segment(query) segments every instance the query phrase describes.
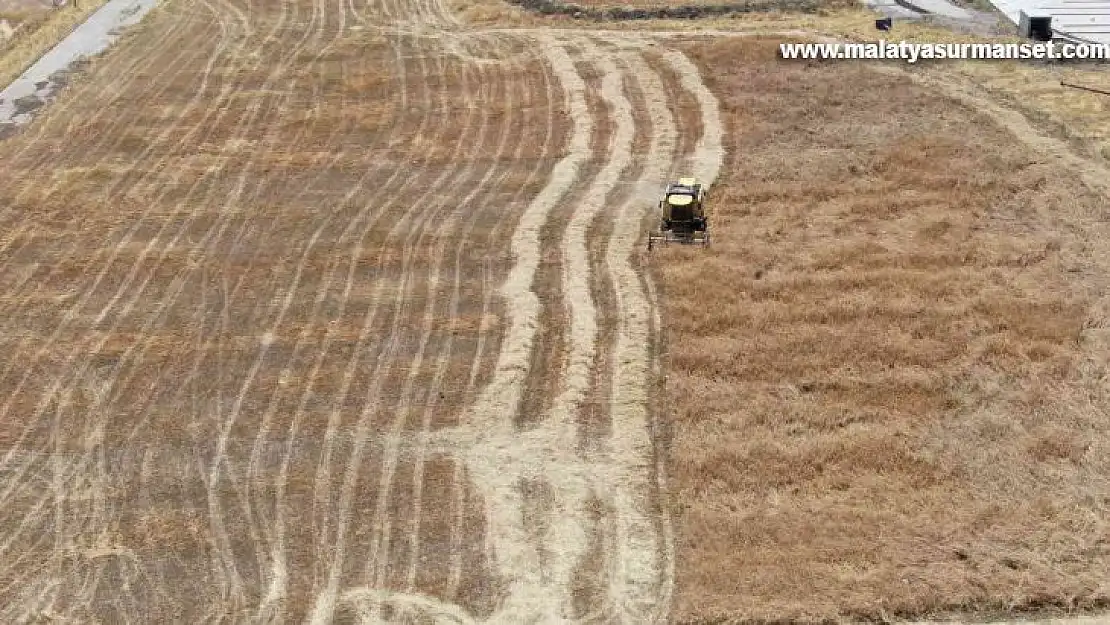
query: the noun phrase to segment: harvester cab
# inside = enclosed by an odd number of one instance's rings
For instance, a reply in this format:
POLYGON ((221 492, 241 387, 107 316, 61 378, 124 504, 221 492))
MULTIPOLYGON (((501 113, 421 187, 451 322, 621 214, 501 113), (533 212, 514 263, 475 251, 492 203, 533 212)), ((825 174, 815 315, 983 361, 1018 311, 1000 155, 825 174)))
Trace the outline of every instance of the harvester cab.
POLYGON ((660 221, 658 230, 649 235, 648 246, 650 251, 657 242, 667 243, 674 242, 693 244, 709 245, 710 239, 707 219, 704 206, 705 194, 704 187, 694 178, 687 177, 668 184, 659 203, 660 221))

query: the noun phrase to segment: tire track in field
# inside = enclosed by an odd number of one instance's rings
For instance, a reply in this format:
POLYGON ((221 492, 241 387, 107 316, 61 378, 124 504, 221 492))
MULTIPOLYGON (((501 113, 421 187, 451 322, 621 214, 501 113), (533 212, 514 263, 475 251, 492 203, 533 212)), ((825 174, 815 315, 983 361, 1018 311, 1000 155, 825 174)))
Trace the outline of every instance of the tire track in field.
MULTIPOLYGON (((301 396, 301 402, 292 421, 280 472, 276 482, 275 510, 270 533, 270 553, 272 568, 269 586, 258 612, 260 618, 266 615, 277 615, 277 603, 284 600, 288 576, 284 530, 285 507, 283 503, 289 464, 300 416, 303 412, 309 393, 329 348, 332 337, 332 327, 329 323, 327 332, 301 396)), ((305 325, 294 346, 292 355, 286 363, 279 378, 279 386, 275 387, 263 416, 261 430, 256 440, 247 474, 248 480, 259 463, 261 446, 278 406, 281 380, 293 375, 291 367, 308 343, 311 325, 305 325)), ((342 262, 337 255, 330 263, 325 278, 318 287, 310 319, 319 316, 324 299, 331 288, 342 262)), ((337 249, 347 243, 360 224, 370 217, 371 204, 366 204, 356 213, 333 245, 337 249)), ((338 204, 347 206, 370 178, 384 168, 379 166, 368 169, 338 204)), ((336 319, 342 318, 347 305, 353 281, 353 271, 357 254, 349 262, 346 285, 336 319)), ((382 137, 378 145, 391 143, 401 126, 394 126, 389 134, 382 137)), ((421 125, 427 123, 428 115, 427 111, 421 118, 421 125)), ((400 90, 408 89, 401 77, 400 90)), ((365 230, 360 237, 365 237, 365 230)))
MULTIPOLYGON (((292 446, 297 437, 300 424, 314 385, 330 348, 334 333, 334 326, 329 324, 328 330, 318 351, 290 424, 286 448, 282 459, 277 482, 274 527, 274 544, 272 556, 274 575, 270 587, 259 611, 260 616, 275 608, 270 607, 284 597, 288 576, 287 567, 286 546, 284 541, 286 508, 282 503, 285 498, 285 492, 292 455, 292 446)), ((370 225, 366 225, 354 246, 348 266, 346 281, 336 319, 344 316, 353 284, 357 260, 361 255, 361 241, 365 239, 370 225)), ((400 72, 401 81, 399 90, 403 103, 406 97, 407 87, 404 81, 404 73, 400 72)), ((367 219, 370 206, 366 204, 353 224, 367 219)), ((318 292, 316 305, 331 285, 330 275, 328 281, 318 292)), ((428 123, 430 106, 419 121, 422 128, 428 123)), ((353 189, 344 201, 350 201, 354 194, 353 189)), ((299 340, 307 339, 307 328, 299 340)), ((369 178, 365 176, 360 182, 359 186, 369 178)))
MULTIPOLYGON (((271 320, 267 320, 268 328, 261 336, 259 350, 238 391, 230 413, 221 426, 215 455, 212 459, 208 485, 210 517, 215 537, 222 542, 222 550, 228 566, 234 574, 235 553, 223 523, 218 488, 222 469, 226 468, 230 484, 239 496, 241 508, 251 533, 253 550, 257 553, 263 550, 261 531, 255 519, 246 487, 235 476, 234 465, 227 451, 233 429, 239 420, 244 402, 254 387, 256 377, 267 357, 299 289, 309 256, 315 249, 325 231, 335 218, 335 213, 328 213, 317 225, 301 252, 290 281, 271 320)), ((319 25, 310 38, 304 38, 288 57, 290 65, 306 49, 311 49, 321 41, 327 29, 327 2, 322 0, 314 4, 312 23, 319 25)), ((227 205, 237 206, 247 201, 243 196, 249 174, 257 161, 251 156, 227 205)), ((339 26, 329 43, 319 46, 307 66, 312 66, 334 45, 341 35, 345 21, 345 11, 340 10, 339 26)), ((297 78, 292 78, 280 99, 271 107, 279 111, 296 91, 297 78)), ((246 218, 240 227, 235 241, 249 231, 256 219, 246 218)), ((279 135, 274 133, 269 148, 263 148, 263 154, 275 146, 279 135)), ((255 196, 262 191, 263 181, 256 184, 255 196)), ((261 248, 257 248, 250 264, 254 263, 261 248)), ((250 465, 247 465, 245 479, 249 479, 250 465)), ((264 240, 268 230, 260 236, 264 240)), ((266 98, 258 98, 259 103, 266 98)), ((259 562, 260 569, 265 567, 259 562)))
MULTIPOLYGON (((66 96, 51 104, 46 114, 37 118, 36 122, 20 133, 21 146, 10 158, 10 164, 26 169, 38 170, 50 162, 50 153, 40 153, 33 163, 23 164, 20 160, 53 130, 65 122, 67 136, 73 129, 73 121, 66 115, 87 101, 104 100, 104 105, 100 110, 101 114, 115 110, 114 105, 124 94, 132 92, 131 85, 141 83, 144 73, 163 59, 158 55, 133 54, 127 57, 128 46, 134 45, 126 40, 116 43, 119 49, 112 50, 124 60, 112 59, 125 65, 114 67, 116 77, 104 82, 87 79, 66 87, 66 96)), ((165 41, 167 46, 180 46, 190 32, 188 27, 196 17, 196 12, 188 11, 183 19, 171 23, 170 33, 165 41)), ((220 23, 223 41, 229 37, 227 32, 230 21, 220 11, 214 10, 213 2, 200 2, 208 8, 220 23)), ((169 65, 168 70, 178 66, 178 62, 188 60, 190 56, 180 55, 169 65)), ((125 116, 117 115, 117 123, 112 128, 113 132, 126 122, 125 116)), ((116 132, 102 133, 101 142, 115 138, 116 132)), ((231 4, 220 0, 219 4, 232 13, 237 13, 231 4)), ((246 27, 246 20, 239 14, 240 25, 246 27)))
MULTIPOLYGON (((415 376, 420 373, 427 347, 428 326, 436 305, 434 294, 439 284, 444 244, 435 246, 435 254, 424 259, 429 271, 424 316, 425 330, 413 355, 398 351, 405 333, 405 312, 418 284, 409 278, 410 268, 429 233, 430 222, 440 221, 435 236, 439 240, 450 235, 460 211, 468 205, 466 200, 460 202, 443 217, 442 212, 449 209, 455 189, 461 189, 476 176, 474 164, 470 162, 463 169, 456 165, 443 173, 451 181, 432 185, 443 193, 442 199, 430 203, 431 211, 414 219, 415 227, 404 239, 402 258, 402 282, 393 301, 393 313, 384 347, 378 353, 372 372, 373 379, 356 432, 356 441, 369 440, 370 428, 378 414, 386 412, 383 391, 399 361, 406 359, 404 366, 410 371, 401 384, 398 404, 389 409, 393 417, 386 426, 370 531, 371 537, 363 578, 371 581, 372 586, 386 586, 391 545, 392 520, 388 511, 398 459, 399 445, 411 407, 405 401, 414 391, 415 376)), ((474 68, 461 69, 465 107, 470 111, 464 128, 473 129, 474 110, 479 109, 489 78, 484 69, 478 69, 474 88, 465 75, 474 68)), ((488 140, 489 116, 483 113, 473 133, 473 143, 467 142, 465 131, 456 146, 450 161, 455 164, 462 159, 464 144, 479 153, 488 140)), ((353 460, 348 465, 350 479, 345 485, 340 514, 349 514, 361 462, 353 460)), ((425 204, 428 198, 427 193, 414 202, 413 207, 425 204)), ((364 448, 357 444, 353 458, 361 458, 364 448)))
MULTIPOLYGON (((326 26, 324 19, 325 6, 321 3, 315 5, 313 23, 320 22, 320 27, 312 31, 313 35, 312 37, 318 40, 322 35, 326 26)), ((204 247, 212 237, 213 231, 216 230, 216 226, 220 226, 220 230, 216 232, 214 240, 217 244, 226 225, 221 226, 218 221, 205 235, 198 248, 194 248, 194 252, 205 249, 204 247)), ((247 162, 243 174, 241 175, 240 182, 236 187, 233 193, 234 202, 239 202, 244 188, 244 181, 246 177, 246 172, 250 171, 254 160, 252 159, 247 162)), ((241 123, 236 131, 241 137, 245 137, 245 133, 250 131, 252 123, 246 124, 241 123)), ((255 120, 259 118, 261 105, 256 100, 254 107, 248 110, 253 116, 255 120)), ((259 543, 258 528, 254 523, 251 517, 249 523, 252 529, 252 533, 255 543, 259 543)), ((291 60, 304 46, 305 39, 302 39, 302 46, 294 49, 290 57, 291 60)), ((241 231, 250 227, 250 221, 246 221, 241 227, 241 231)), ((267 80, 272 80, 274 76, 282 71, 280 70, 271 73, 271 78, 267 80)), ((210 203, 206 193, 205 200, 201 202, 202 205, 210 203)), ((248 502, 245 506, 250 518, 250 508, 248 502)), ((152 318, 157 321, 161 315, 161 312, 152 318)), ((239 492, 241 499, 245 496, 240 487, 239 492)), ((158 262, 161 263, 165 258, 164 253, 158 262)), ((169 299, 171 304, 175 297, 169 299)), ((238 290, 238 284, 236 284, 236 290, 238 290)), ((184 270, 191 272, 193 270, 184 270)), ((254 193, 258 193, 257 189, 254 193)), ((319 58, 319 53, 316 57, 319 58)), ((179 272, 179 279, 181 275, 179 272)))

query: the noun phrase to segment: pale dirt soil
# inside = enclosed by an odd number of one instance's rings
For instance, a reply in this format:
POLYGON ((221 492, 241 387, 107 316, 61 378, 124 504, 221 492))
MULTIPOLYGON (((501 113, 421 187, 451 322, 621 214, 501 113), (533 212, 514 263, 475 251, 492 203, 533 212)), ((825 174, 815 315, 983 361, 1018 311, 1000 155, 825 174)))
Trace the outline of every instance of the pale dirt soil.
POLYGON ((948 83, 917 85, 891 69, 878 73, 858 64, 807 64, 778 62, 773 40, 707 44, 691 50, 725 110, 729 162, 713 193, 714 249, 663 251, 652 260, 661 282, 669 355, 668 399, 675 418, 671 462, 678 519, 675 621, 697 623, 725 617, 755 619, 927 616, 967 610, 985 616, 1025 611, 1105 607, 1110 599, 1110 467, 1106 462, 1105 340, 1097 328, 1105 322, 1108 250, 1100 198, 1082 184, 1102 171, 1070 161, 1065 147, 987 105, 948 83))

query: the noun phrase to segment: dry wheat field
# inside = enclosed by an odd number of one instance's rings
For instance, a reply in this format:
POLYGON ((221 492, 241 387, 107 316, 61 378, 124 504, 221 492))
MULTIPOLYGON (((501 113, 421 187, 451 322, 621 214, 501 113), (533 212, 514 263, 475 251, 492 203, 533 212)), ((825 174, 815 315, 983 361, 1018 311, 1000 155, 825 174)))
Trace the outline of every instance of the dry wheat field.
POLYGON ((1110 242, 1105 211, 1109 173, 1105 165, 939 65, 907 72, 891 65, 781 61, 775 39, 716 42, 685 47, 719 98, 727 158, 712 194, 713 250, 664 249, 652 261, 661 294, 667 351, 666 413, 673 419, 670 464, 678 555, 674 620, 681 623, 875 621, 914 618, 1046 616, 1110 606, 1110 376, 1110 242))
POLYGON ((387 0, 383 2, 176 0, 164 4, 83 73, 35 123, 5 142, 0 181, 0 503, 0 622, 180 622, 645 623, 667 621, 673 582, 673 535, 659 495, 664 487, 651 394, 657 373, 655 295, 638 262, 644 206, 663 179, 682 169, 713 179, 722 157, 716 104, 687 55, 631 36, 467 30, 435 0, 387 0), (678 101, 691 119, 679 126, 678 101))
MULTIPOLYGON (((744 36, 744 18, 715 21, 712 34, 539 18, 495 1, 166 0, 107 53, 85 65, 35 121, 0 144, 0 623, 171 623, 623 624, 839 621, 1096 610, 1110 605, 1110 392, 1110 232, 1103 213, 1110 171, 1101 160, 945 68, 778 62, 773 40, 744 36), (658 191, 679 174, 709 182, 713 248, 643 250, 658 191)), ((0 73, 22 65, 0 54, 0 73)))

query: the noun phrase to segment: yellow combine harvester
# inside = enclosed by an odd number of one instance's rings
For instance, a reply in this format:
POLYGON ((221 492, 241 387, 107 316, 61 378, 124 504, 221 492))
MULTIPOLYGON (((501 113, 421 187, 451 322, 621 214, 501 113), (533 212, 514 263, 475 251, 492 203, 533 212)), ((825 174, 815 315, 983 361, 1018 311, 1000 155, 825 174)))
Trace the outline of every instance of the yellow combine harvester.
POLYGON ((659 229, 649 235, 648 246, 650 251, 657 242, 667 243, 674 242, 699 244, 708 246, 710 242, 708 223, 704 207, 705 191, 702 185, 695 178, 687 177, 667 185, 663 197, 659 202, 661 217, 659 229))

